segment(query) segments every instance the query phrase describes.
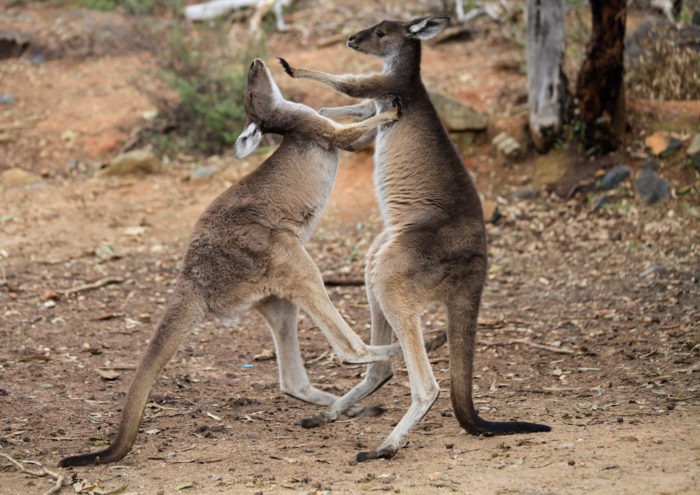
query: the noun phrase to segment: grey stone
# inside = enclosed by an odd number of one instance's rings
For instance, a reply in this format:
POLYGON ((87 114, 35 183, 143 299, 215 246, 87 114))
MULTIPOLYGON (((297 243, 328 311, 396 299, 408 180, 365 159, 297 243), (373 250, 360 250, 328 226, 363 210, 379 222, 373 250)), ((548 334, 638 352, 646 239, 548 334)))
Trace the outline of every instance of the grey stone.
POLYGON ((528 200, 535 199, 539 196, 539 192, 534 188, 530 186, 525 186, 515 190, 511 195, 513 199, 518 200, 528 200))
POLYGON ((486 129, 488 125, 488 119, 483 115, 476 112, 473 108, 458 100, 440 93, 430 92, 430 98, 441 118, 450 132, 477 131, 482 131, 486 129))
POLYGON ((641 202, 645 205, 651 205, 659 202, 669 197, 671 188, 669 183, 657 175, 653 170, 657 165, 655 161, 651 160, 644 163, 635 180, 635 188, 639 197, 641 202))
POLYGON ((16 101, 17 101, 15 97, 7 93, 0 93, 0 104, 7 105, 11 105, 16 103, 16 101))
POLYGON ((596 184, 596 190, 609 190, 617 188, 623 180, 624 181, 631 173, 631 169, 626 166, 617 166, 612 169, 600 180, 596 184))
POLYGON ((216 168, 212 165, 203 165, 205 166, 200 166, 192 172, 191 177, 193 179, 203 179, 208 178, 212 176, 217 172, 216 168))

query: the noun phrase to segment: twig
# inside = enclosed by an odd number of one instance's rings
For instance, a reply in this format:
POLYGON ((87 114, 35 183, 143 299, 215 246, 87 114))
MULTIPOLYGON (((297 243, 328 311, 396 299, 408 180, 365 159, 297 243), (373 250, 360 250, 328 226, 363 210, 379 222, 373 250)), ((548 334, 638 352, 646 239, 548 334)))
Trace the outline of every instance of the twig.
POLYGON ((328 287, 354 286, 365 286, 365 281, 361 279, 324 279, 324 285, 328 287))
POLYGON ((97 289, 107 285, 114 284, 118 284, 123 283, 125 279, 118 277, 107 277, 94 282, 81 285, 69 289, 57 291, 64 295, 68 296, 75 293, 97 289))
POLYGON ((561 348, 539 344, 526 340, 517 339, 515 340, 511 340, 508 344, 519 344, 517 343, 528 345, 535 348, 561 354, 575 354, 575 351, 567 348, 561 348))
POLYGON ((307 364, 310 364, 318 362, 323 360, 329 357, 329 352, 327 351, 314 358, 307 361, 307 364))
POLYGON ((45 492, 44 495, 52 495, 59 492, 63 485, 64 477, 58 473, 46 469, 41 463, 34 461, 24 461, 25 464, 32 464, 37 466, 41 469, 38 471, 33 471, 26 468, 20 463, 5 453, 0 455, 10 461, 20 472, 30 475, 28 476, 39 477, 50 476, 56 480, 54 487, 45 492))

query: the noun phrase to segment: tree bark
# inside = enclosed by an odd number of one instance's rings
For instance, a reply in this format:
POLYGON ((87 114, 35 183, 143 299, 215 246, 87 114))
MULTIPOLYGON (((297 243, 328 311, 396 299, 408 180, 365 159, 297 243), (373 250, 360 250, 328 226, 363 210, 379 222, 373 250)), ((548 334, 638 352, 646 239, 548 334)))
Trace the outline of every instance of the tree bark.
POLYGON ((567 80, 563 70, 565 43, 565 8, 563 0, 527 0, 527 48, 528 96, 530 112, 529 121, 530 134, 538 152, 547 152, 562 129, 568 94, 567 80))
POLYGON ((579 73, 576 88, 576 95, 578 102, 579 115, 584 125, 584 141, 587 146, 595 146, 600 151, 608 151, 617 148, 625 131, 626 119, 624 88, 624 42, 626 19, 626 0, 590 0, 592 15, 592 36, 588 46, 587 56, 579 73))

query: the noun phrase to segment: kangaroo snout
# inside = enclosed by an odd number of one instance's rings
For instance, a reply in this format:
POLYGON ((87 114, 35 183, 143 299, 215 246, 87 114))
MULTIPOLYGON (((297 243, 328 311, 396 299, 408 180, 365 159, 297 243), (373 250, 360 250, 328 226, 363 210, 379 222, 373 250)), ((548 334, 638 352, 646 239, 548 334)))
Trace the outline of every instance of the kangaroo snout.
POLYGON ((260 59, 256 58, 251 63, 249 67, 248 78, 249 83, 262 71, 265 66, 264 62, 260 59))

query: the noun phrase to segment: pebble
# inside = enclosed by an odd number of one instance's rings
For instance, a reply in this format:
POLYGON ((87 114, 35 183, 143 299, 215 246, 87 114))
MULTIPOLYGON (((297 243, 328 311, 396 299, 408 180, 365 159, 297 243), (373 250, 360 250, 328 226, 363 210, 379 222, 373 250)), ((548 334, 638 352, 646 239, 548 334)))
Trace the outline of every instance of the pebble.
POLYGON ((539 192, 534 188, 530 186, 526 186, 521 188, 516 189, 511 195, 514 200, 528 200, 535 199, 539 196, 539 192))
POLYGON ((5 93, 0 93, 0 104, 5 105, 11 105, 16 103, 16 101, 17 101, 15 97, 9 94, 5 93))
POLYGON ((511 158, 515 158, 521 154, 521 148, 518 142, 511 136, 504 132, 500 132, 497 136, 493 138, 492 143, 501 153, 507 157, 511 158))

